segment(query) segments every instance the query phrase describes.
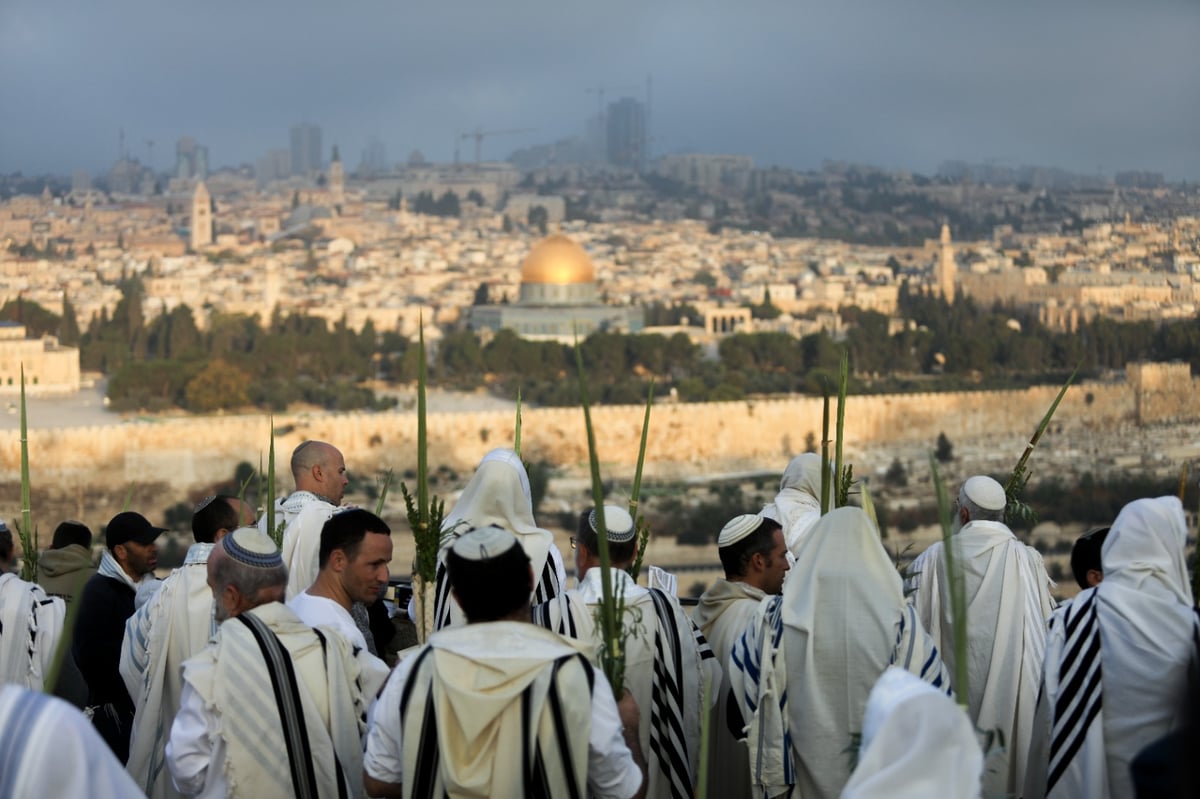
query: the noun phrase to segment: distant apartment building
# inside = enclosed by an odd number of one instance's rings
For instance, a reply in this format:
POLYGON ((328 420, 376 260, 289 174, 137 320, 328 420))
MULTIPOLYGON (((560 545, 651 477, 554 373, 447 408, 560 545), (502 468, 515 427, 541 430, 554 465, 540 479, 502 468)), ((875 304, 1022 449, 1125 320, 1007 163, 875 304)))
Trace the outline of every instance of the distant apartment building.
POLYGON ((179 180, 204 179, 208 176, 208 148, 197 144, 194 138, 186 136, 177 140, 176 151, 175 176, 179 180))
POLYGON ((644 104, 633 98, 626 97, 608 105, 606 141, 608 161, 611 165, 640 171, 644 166, 646 147, 646 117, 644 104))
POLYGON ((754 167, 753 159, 749 156, 706 154, 669 154, 658 159, 655 170, 660 174, 688 185, 711 191, 725 188, 740 191, 747 190, 754 167))
POLYGON ((291 151, 287 149, 271 149, 255 163, 255 177, 258 185, 262 187, 274 181, 286 179, 292 175, 291 151))
POLYGON ((290 127, 290 142, 291 174, 298 176, 309 176, 320 171, 322 167, 321 127, 308 123, 301 123, 290 127))

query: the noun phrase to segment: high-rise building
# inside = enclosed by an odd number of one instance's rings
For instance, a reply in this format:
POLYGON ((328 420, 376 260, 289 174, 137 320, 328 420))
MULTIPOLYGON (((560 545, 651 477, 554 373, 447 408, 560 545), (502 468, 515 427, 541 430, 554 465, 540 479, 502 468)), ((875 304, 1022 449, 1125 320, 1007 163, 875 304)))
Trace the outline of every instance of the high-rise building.
POLYGON ((646 150, 645 105, 633 98, 626 97, 608 105, 606 135, 608 162, 612 165, 637 170, 643 170, 646 150))
POLYGON ((277 180, 282 180, 291 176, 291 154, 289 149, 272 149, 256 162, 255 173, 257 184, 261 187, 277 180))
POLYGON ((207 177, 208 159, 208 148, 197 144, 194 138, 187 136, 181 138, 177 141, 176 152, 175 177, 183 180, 196 179, 203 180, 207 177))
POLYGON ((361 175, 370 177, 386 173, 388 169, 385 145, 375 137, 371 137, 368 142, 362 154, 362 158, 358 170, 361 175))
POLYGON ((292 175, 303 176, 309 176, 320 171, 322 167, 321 130, 319 126, 308 123, 300 123, 291 127, 290 132, 291 169, 292 175))

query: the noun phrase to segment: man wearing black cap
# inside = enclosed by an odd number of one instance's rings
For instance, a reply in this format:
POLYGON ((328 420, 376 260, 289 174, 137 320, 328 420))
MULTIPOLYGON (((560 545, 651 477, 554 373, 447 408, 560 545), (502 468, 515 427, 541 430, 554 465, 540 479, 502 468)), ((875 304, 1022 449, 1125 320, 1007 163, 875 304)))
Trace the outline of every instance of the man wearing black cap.
POLYGON ((72 648, 72 654, 88 686, 88 706, 93 709, 93 723, 122 764, 127 760, 134 706, 119 672, 120 653, 126 621, 135 611, 134 600, 138 585, 155 568, 157 560, 156 539, 165 529, 153 526, 144 516, 135 512, 123 512, 112 518, 106 530, 106 545, 96 574, 89 579, 81 595, 72 648))

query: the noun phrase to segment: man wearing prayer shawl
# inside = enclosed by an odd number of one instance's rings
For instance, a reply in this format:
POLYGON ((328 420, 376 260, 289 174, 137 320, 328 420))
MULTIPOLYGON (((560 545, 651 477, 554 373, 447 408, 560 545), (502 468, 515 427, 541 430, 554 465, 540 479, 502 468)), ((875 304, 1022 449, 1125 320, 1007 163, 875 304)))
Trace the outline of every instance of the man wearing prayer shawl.
MULTIPOLYGON (((794 556, 801 540, 815 525, 821 514, 821 457, 815 453, 804 453, 793 458, 786 468, 780 483, 780 489, 773 502, 764 507, 761 515, 777 520, 782 527, 789 552, 794 556)), ((833 487, 831 482, 831 498, 833 495, 833 487)))
POLYGON ((562 557, 556 546, 551 532, 537 526, 533 513, 531 489, 527 472, 519 456, 513 450, 497 448, 487 453, 442 525, 443 542, 439 557, 436 578, 435 629, 465 622, 465 616, 452 598, 446 577, 445 556, 456 535, 471 529, 495 525, 514 534, 529 557, 537 576, 533 600, 535 604, 548 601, 565 591, 566 575, 562 557))
MULTIPOLYGON (((65 615, 64 599, 48 596, 40 586, 21 580, 15 573, 5 572, 0 575, 0 684, 14 684, 37 691, 42 691, 51 666, 51 662, 61 637, 65 615)), ((7 564, 13 559, 14 544, 12 534, 4 524, 0 521, 0 563, 7 564)))
POLYGON ((978 799, 981 795, 982 754, 975 730, 965 712, 944 694, 905 670, 889 666, 879 678, 869 696, 864 718, 856 767, 841 795, 841 799, 978 799))
MULTIPOLYGON (((726 662, 735 644, 750 624, 761 601, 766 597, 780 594, 789 565, 788 554, 780 524, 757 514, 746 514, 735 517, 723 527, 718 538, 718 551, 726 577, 717 580, 701 597, 691 616, 708 641, 719 664, 726 662)), ((733 798, 752 796, 747 747, 729 731, 726 717, 729 677, 724 673, 711 716, 708 779, 708 795, 733 798)))
POLYGON ((206 566, 220 629, 202 653, 184 663, 182 702, 172 726, 165 757, 177 790, 186 796, 264 799, 276 797, 356 797, 362 795, 361 744, 363 707, 357 664, 343 638, 332 630, 307 627, 282 602, 288 577, 279 552, 266 534, 250 526, 228 534, 214 547, 206 566))
POLYGON ((143 794, 84 715, 63 701, 14 684, 0 685, 0 796, 21 799, 28 797, 43 797, 57 799, 139 799, 143 794))
MULTIPOLYGON (((343 500, 345 489, 349 482, 344 457, 338 449, 325 442, 308 440, 297 446, 291 457, 291 469, 297 489, 289 495, 276 500, 275 523, 284 525, 281 552, 288 574, 286 598, 290 599, 310 586, 315 580, 319 570, 318 561, 321 528, 343 500)), ((266 518, 265 513, 258 521, 258 527, 266 533, 266 518)))
POLYGON ((512 797, 626 799, 645 796, 645 769, 639 742, 639 709, 627 691, 618 705, 603 673, 592 666, 579 644, 528 623, 529 599, 535 578, 530 559, 511 532, 493 526, 464 533, 453 542, 445 559, 450 586, 469 623, 434 632, 427 645, 403 661, 390 676, 374 712, 364 760, 366 786, 370 796, 421 797, 512 797))
MULTIPOLYGON (((721 682, 721 670, 704 636, 682 610, 676 598, 660 590, 639 587, 626 572, 636 553, 636 531, 633 519, 624 508, 606 505, 604 511, 608 535, 611 580, 614 596, 623 595, 625 608, 625 683, 644 712, 650 713, 650 722, 641 727, 641 746, 648 753, 648 797, 691 796, 699 770, 700 717, 710 709, 702 706, 706 679, 710 687, 710 708, 721 682)), ((595 618, 602 595, 595 510, 583 512, 574 544, 578 587, 533 609, 534 622, 572 638, 599 645, 602 637, 595 618)))
POLYGON ((216 543, 232 530, 255 523, 255 508, 233 496, 210 496, 197 505, 192 518, 193 544, 188 548, 183 566, 172 571, 152 599, 127 620, 119 669, 136 707, 127 769, 151 799, 179 796, 166 770, 163 752, 174 718, 182 700, 182 663, 201 652, 216 631, 213 596, 207 582, 207 561, 216 543))
POLYGON ((1197 642, 1200 636, 1185 560, 1187 523, 1178 497, 1141 498, 1125 506, 1113 523, 1102 548, 1103 582, 1078 594, 1051 618, 1041 689, 1024 793, 1026 799, 1133 799, 1130 763, 1145 747, 1186 723, 1188 679, 1197 667, 1197 642))
POLYGON ((827 513, 800 542, 793 576, 785 584, 782 596, 764 601, 728 660, 732 692, 745 725, 752 781, 761 796, 779 796, 793 787, 805 799, 835 799, 846 785, 851 773, 848 751, 861 727, 869 691, 889 664, 903 668, 950 694, 949 678, 937 650, 904 597, 900 576, 879 541, 878 531, 862 509, 847 506, 827 513))
POLYGON ((89 579, 77 601, 78 607, 72 641, 72 654, 88 687, 88 704, 93 710, 92 721, 122 764, 128 759, 134 704, 120 673, 121 649, 126 621, 135 611, 135 596, 139 587, 153 571, 157 562, 156 538, 166 529, 153 526, 142 514, 127 510, 113 517, 105 531, 106 545, 96 574, 89 579))
MULTIPOLYGON (((1055 607, 1041 554, 1019 541, 1002 521, 1007 500, 1003 486, 988 476, 974 476, 964 482, 957 497, 952 541, 964 581, 968 623, 968 704, 970 719, 983 732, 1000 731, 1005 752, 989 760, 984 779, 984 795, 1017 795, 1021 791, 1045 649, 1046 621, 1055 607)), ((943 542, 935 542, 909 568, 910 585, 916 588, 910 599, 952 674, 955 655, 949 581, 945 574, 943 542)))

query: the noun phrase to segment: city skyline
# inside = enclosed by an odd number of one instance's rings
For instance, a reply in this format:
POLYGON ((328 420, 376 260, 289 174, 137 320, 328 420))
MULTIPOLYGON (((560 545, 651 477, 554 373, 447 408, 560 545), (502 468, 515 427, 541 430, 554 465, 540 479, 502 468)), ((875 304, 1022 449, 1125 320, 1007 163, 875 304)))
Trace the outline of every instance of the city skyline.
POLYGON ((515 149, 582 133, 598 102, 586 89, 606 84, 609 103, 627 95, 644 101, 646 75, 655 79, 649 129, 651 154, 693 151, 746 154, 760 164, 812 169, 828 158, 931 173, 945 160, 1055 166, 1085 174, 1139 169, 1163 172, 1171 180, 1200 178, 1200 150, 1193 145, 1200 118, 1194 79, 1200 72, 1200 4, 1171 0, 1129 4, 1072 0, 1053 5, 1019 2, 980 8, 946 0, 854 0, 845 3, 655 4, 652 8, 626 2, 566 9, 540 0, 497 7, 468 2, 425 10, 356 2, 333 9, 317 4, 264 2, 247 9, 227 2, 194 9, 123 0, 98 8, 73 0, 52 5, 12 0, 0 10, 0 105, 14 123, 0 127, 0 173, 102 173, 117 159, 119 131, 124 130, 126 152, 146 163, 153 144, 155 170, 172 171, 175 142, 186 135, 210 148, 210 168, 256 162, 270 151, 288 148, 290 127, 306 121, 321 127, 323 160, 336 143, 351 170, 374 138, 396 163, 417 149, 432 161, 450 161, 460 135, 480 128, 527 131, 484 143, 484 160, 499 160, 515 149))

